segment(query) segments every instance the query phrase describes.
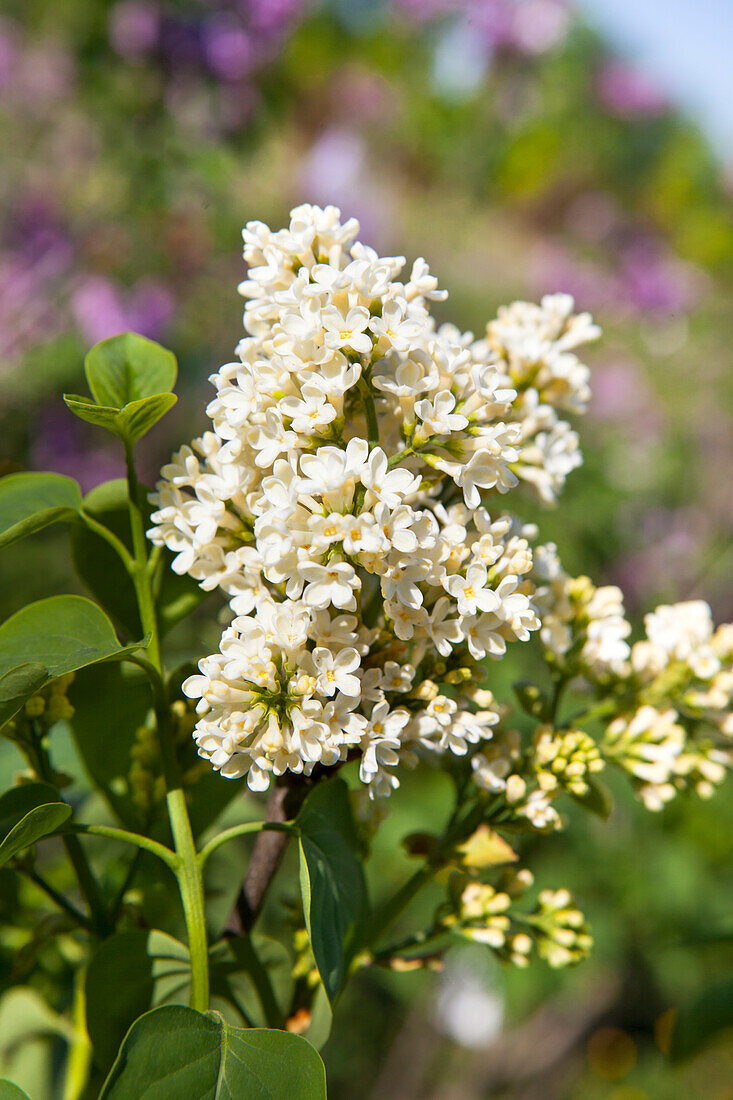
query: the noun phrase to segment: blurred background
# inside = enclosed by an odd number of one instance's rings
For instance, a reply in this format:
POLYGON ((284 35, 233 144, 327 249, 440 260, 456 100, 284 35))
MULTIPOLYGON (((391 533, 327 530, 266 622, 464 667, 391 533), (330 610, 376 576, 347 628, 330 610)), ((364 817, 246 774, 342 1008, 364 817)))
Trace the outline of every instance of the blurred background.
MULTIPOLYGON (((665 600, 707 598, 717 621, 733 619, 733 345, 730 338, 733 279, 733 8, 723 0, 270 0, 4 0, 0 28, 0 471, 49 468, 76 477, 85 490, 123 471, 116 446, 67 413, 59 394, 83 390, 83 353, 96 341, 130 328, 172 347, 180 362, 179 405, 144 443, 145 474, 150 482, 171 449, 204 429, 208 375, 230 358, 241 333, 241 226, 254 217, 278 227, 297 202, 335 203, 362 222, 362 239, 382 252, 424 255, 451 297, 440 314, 479 334, 499 304, 566 290, 604 326, 604 339, 589 352, 595 397, 581 431, 586 465, 572 476, 558 509, 539 518, 570 570, 623 586, 632 618, 665 600)), ((672 1016, 733 964, 730 783, 709 803, 680 802, 652 817, 622 793, 611 823, 589 822, 541 844, 533 858, 540 882, 571 887, 595 928, 594 958, 571 974, 503 971, 480 951, 461 951, 437 974, 365 975, 345 999, 325 1056, 334 1100, 480 1100, 677 1100, 682 1097, 733 1098, 733 1042, 725 1035, 691 1062, 671 1068, 665 1056, 672 1016)), ((1 618, 28 601, 73 587, 63 535, 53 528, 2 557, 1 618)), ((399 835, 431 824, 448 799, 439 777, 420 773, 396 797, 377 852, 383 883, 400 881, 409 863, 396 852, 399 835)), ((200 656, 200 639, 179 638, 180 649, 200 656)), ((519 674, 506 660, 501 683, 519 674)))

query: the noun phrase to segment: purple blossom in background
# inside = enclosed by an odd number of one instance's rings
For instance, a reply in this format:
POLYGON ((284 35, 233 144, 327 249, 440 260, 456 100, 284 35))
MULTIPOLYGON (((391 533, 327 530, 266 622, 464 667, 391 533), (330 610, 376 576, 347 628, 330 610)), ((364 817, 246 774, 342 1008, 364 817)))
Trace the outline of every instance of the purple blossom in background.
POLYGON ((604 65, 596 79, 596 91, 600 102, 609 113, 625 118, 654 116, 664 110, 667 105, 666 99, 658 87, 652 82, 648 76, 631 65, 621 60, 613 60, 604 65))
POLYGON ((44 199, 29 198, 8 214, 0 256, 0 357, 5 368, 12 367, 27 348, 51 338, 63 327, 63 317, 58 305, 61 288, 73 264, 73 249, 60 221, 44 199))
POLYGON ((160 32, 160 15, 157 4, 139 0, 124 0, 114 6, 109 17, 109 30, 110 42, 117 53, 124 58, 133 59, 141 57, 150 52, 156 47, 160 32))
POLYGON ((2 19, 0 23, 0 88, 10 88, 14 78, 19 49, 19 34, 14 25, 8 20, 2 19))
POLYGON ((130 292, 125 294, 120 287, 111 280, 101 276, 90 275, 81 278, 72 295, 71 309, 85 342, 91 344, 125 331, 136 331, 152 339, 159 339, 174 310, 174 298, 163 285, 152 279, 141 279, 130 292))
POLYGON ((702 277, 689 265, 669 253, 656 242, 648 238, 639 238, 624 248, 621 259, 621 277, 625 297, 632 306, 642 312, 676 313, 689 310, 698 299, 701 288, 702 277))
POLYGON ((541 240, 531 250, 528 275, 533 295, 540 296, 546 292, 546 286, 553 286, 557 291, 572 294, 583 309, 596 310, 607 310, 609 306, 614 304, 618 296, 618 291, 614 277, 592 262, 577 260, 559 241, 541 240))
POLYGON ((627 424, 630 418, 642 422, 649 428, 661 428, 661 411, 643 376, 638 363, 618 361, 594 366, 592 377, 592 396, 588 414, 598 421, 619 421, 627 424))
POLYGON ((87 426, 54 403, 54 406, 43 410, 32 442, 29 463, 31 469, 48 470, 64 474, 77 480, 83 492, 87 492, 104 481, 123 476, 125 472, 124 460, 116 452, 120 448, 109 449, 96 441, 99 437, 88 431, 87 426))
POLYGON ((709 515, 703 508, 692 506, 678 509, 653 508, 640 516, 635 512, 625 517, 626 525, 637 532, 636 548, 619 560, 612 570, 610 579, 622 587, 629 607, 639 609, 642 602, 658 596, 673 598, 690 598, 695 591, 701 564, 707 543, 714 532, 709 515))
POLYGON ((281 45, 284 38, 293 31, 306 6, 305 0, 247 0, 243 2, 221 2, 208 6, 181 6, 137 0, 122 0, 111 9, 108 26, 109 40, 114 50, 125 59, 134 60, 156 53, 173 75, 180 77, 184 71, 190 76, 197 71, 210 74, 218 80, 233 82, 247 80, 255 71, 263 68, 281 45))
POLYGON ((255 43, 235 16, 225 13, 210 20, 205 28, 204 47, 206 60, 211 70, 218 76, 226 80, 238 80, 247 74, 255 65, 258 59, 255 43))
POLYGON ((357 131, 343 127, 332 127, 321 135, 304 158, 297 183, 298 193, 310 201, 321 204, 336 204, 358 218, 362 227, 362 237, 378 248, 389 234, 390 218, 388 202, 377 181, 369 175, 366 143, 357 131))

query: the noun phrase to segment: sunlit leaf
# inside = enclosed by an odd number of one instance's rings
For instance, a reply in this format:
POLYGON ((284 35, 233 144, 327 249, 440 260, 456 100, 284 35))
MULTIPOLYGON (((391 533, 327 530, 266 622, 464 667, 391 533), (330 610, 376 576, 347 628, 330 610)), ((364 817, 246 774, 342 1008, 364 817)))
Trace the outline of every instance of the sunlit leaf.
POLYGON ((154 342, 136 333, 128 332, 111 337, 96 344, 88 353, 85 359, 85 373, 90 390, 97 404, 119 409, 128 404, 150 396, 166 393, 173 389, 177 375, 177 363, 173 353, 154 342))
POLYGON ((171 1081, 175 1079, 175 1095, 198 1100, 326 1100, 325 1070, 317 1052, 306 1040, 283 1031, 233 1028, 216 1012, 203 1014, 182 1006, 165 1006, 148 1012, 133 1024, 100 1095, 100 1100, 139 1100, 145 1096, 173 1096, 171 1081))

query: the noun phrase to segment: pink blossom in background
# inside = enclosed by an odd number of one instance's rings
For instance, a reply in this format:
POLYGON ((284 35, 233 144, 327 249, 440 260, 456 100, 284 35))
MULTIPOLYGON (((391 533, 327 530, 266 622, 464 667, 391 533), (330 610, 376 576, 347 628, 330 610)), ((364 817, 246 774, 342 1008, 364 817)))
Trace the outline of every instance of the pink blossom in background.
POLYGON ((214 74, 226 80, 237 80, 242 78, 256 65, 258 58, 256 44, 236 17, 226 12, 214 17, 207 23, 204 34, 204 49, 206 60, 214 74))
POLYGON ((319 137, 302 162, 297 182, 298 194, 304 196, 306 201, 322 204, 336 204, 358 218, 361 224, 363 238, 377 248, 388 237, 391 220, 387 202, 376 181, 369 173, 366 144, 360 134, 355 130, 344 127, 331 127, 319 137))
POLYGON ((588 414, 598 421, 627 420, 631 417, 637 418, 642 417, 648 423, 650 418, 657 423, 661 417, 658 405, 643 376, 640 365, 632 362, 617 361, 595 366, 592 373, 592 395, 588 414))
POLYGON ((15 69, 19 51, 19 33, 14 23, 9 20, 1 19, 0 24, 0 88, 10 87, 15 75, 15 69))
POLYGON ((610 113, 623 117, 646 117, 660 113, 667 105, 666 99, 662 93, 646 74, 633 66, 621 60, 613 60, 604 65, 597 77, 596 90, 600 102, 610 113))
POLYGON ((93 344, 124 331, 135 331, 154 339, 159 338, 174 310, 174 300, 168 289, 153 279, 142 279, 127 293, 113 281, 102 276, 90 275, 80 279, 72 295, 71 302, 72 313, 86 343, 93 344))
POLYGON ((635 548, 616 563, 611 572, 609 579, 623 588, 628 608, 639 610, 644 602, 653 604, 654 598, 686 599, 701 595, 710 590, 713 578, 705 567, 710 550, 710 542, 715 533, 715 524, 708 509, 697 506, 675 509, 657 508, 639 515, 635 509, 620 517, 621 523, 635 532, 635 548))
POLYGON ((308 0, 239 0, 238 6, 247 16, 249 24, 252 28, 264 34, 275 35, 290 31, 294 22, 303 16, 310 5, 308 0))
POLYGON ((136 59, 152 51, 156 46, 160 30, 160 16, 157 4, 138 0, 123 0, 113 7, 109 16, 109 35, 112 46, 120 56, 130 59, 136 59))
POLYGON ((511 28, 512 44, 521 53, 540 54, 556 46, 563 40, 569 25, 570 15, 567 5, 561 0, 525 0, 514 5, 514 9, 511 28))
POLYGON ((530 252, 528 278, 533 295, 542 296, 550 285, 557 291, 572 294, 582 309, 607 311, 618 299, 618 288, 614 277, 594 263, 576 258, 558 241, 546 239, 534 244, 530 252))
POLYGON ((702 286, 702 277, 693 267, 673 255, 661 244, 649 238, 639 238, 625 247, 622 252, 620 273, 624 294, 629 304, 642 312, 676 313, 689 310, 698 300, 702 286))
POLYGON ((368 122, 389 118, 395 112, 397 92, 383 75, 358 65, 349 64, 336 71, 330 90, 331 110, 335 115, 361 122, 368 122))
POLYGON ((573 200, 566 213, 565 223, 569 231, 582 240, 594 244, 600 244, 619 228, 622 215, 613 197, 605 192, 593 191, 585 191, 573 200))

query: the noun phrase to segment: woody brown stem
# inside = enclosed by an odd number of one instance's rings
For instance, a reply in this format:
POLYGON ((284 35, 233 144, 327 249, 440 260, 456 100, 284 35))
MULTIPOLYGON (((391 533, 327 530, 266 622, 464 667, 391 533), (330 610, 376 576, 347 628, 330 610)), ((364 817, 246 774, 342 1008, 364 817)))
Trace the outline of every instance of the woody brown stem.
MULTIPOLYGON (((257 835, 242 887, 227 927, 228 932, 238 935, 250 932, 262 908, 269 886, 282 860, 289 837, 287 833, 265 830, 257 835)), ((289 775, 273 786, 268 799, 265 816, 266 821, 276 823, 292 820, 312 786, 313 779, 289 775)))

